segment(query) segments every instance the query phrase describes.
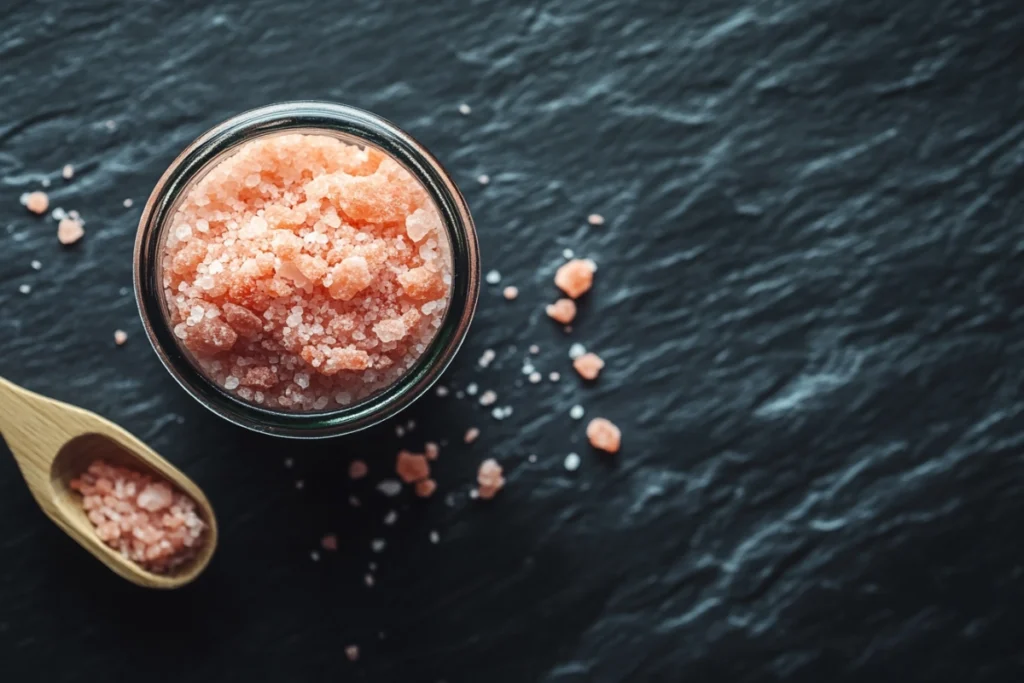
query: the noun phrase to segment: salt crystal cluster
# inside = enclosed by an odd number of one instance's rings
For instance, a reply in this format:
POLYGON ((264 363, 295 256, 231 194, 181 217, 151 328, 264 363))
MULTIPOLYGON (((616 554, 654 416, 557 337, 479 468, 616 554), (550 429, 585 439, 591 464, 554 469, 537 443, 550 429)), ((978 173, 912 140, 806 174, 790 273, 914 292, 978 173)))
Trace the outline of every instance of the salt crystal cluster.
POLYGON ((423 187, 394 160, 373 148, 360 148, 326 135, 284 134, 251 140, 215 166, 187 192, 167 228, 162 257, 164 293, 174 334, 212 380, 241 398, 272 409, 300 411, 333 409, 353 404, 393 384, 417 362, 437 333, 447 309, 452 279, 451 249, 438 212, 423 187))
POLYGON ((70 482, 70 487, 82 495, 81 503, 100 540, 146 570, 156 573, 166 573, 195 557, 201 545, 206 524, 197 516, 195 503, 187 496, 174 490, 169 483, 142 473, 96 459, 82 475, 70 482))

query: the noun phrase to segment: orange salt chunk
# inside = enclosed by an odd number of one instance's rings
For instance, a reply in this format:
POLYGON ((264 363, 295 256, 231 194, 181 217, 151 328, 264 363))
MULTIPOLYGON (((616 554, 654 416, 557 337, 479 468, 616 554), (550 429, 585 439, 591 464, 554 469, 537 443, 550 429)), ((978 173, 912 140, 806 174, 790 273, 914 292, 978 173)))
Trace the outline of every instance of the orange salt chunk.
POLYGON ((24 204, 28 210, 36 214, 42 214, 46 212, 49 206, 49 199, 47 193, 40 191, 35 191, 26 195, 24 204))
POLYGON ((588 425, 586 429, 586 434, 591 446, 597 449, 605 451, 609 453, 617 453, 620 447, 621 437, 621 433, 618 427, 608 420, 604 418, 594 418, 588 425))
POLYGON ((434 461, 438 459, 440 451, 439 445, 434 442, 427 442, 424 447, 425 455, 428 460, 434 461))
POLYGON ((567 324, 573 321, 577 312, 577 308, 575 302, 571 299, 564 298, 558 300, 553 304, 547 305, 545 310, 547 315, 556 321, 562 324, 567 324))
POLYGON ((573 361, 573 365, 577 372, 586 380, 595 380, 606 363, 596 354, 588 352, 580 356, 573 361))
POLYGON ((417 454, 404 450, 398 453, 396 464, 396 471, 399 477, 406 483, 411 483, 428 478, 430 473, 430 467, 425 456, 421 454, 417 454))
POLYGON ((347 301, 351 299, 357 294, 367 288, 373 281, 366 258, 357 255, 348 257, 344 259, 330 270, 332 280, 328 290, 331 297, 338 300, 347 301))
POLYGON ((394 342, 402 339, 407 333, 407 329, 405 323, 402 319, 391 319, 378 322, 373 327, 374 334, 384 343, 394 342))
POLYGON ((238 335, 230 326, 218 318, 204 318, 193 326, 185 326, 185 343, 188 348, 201 353, 210 355, 231 349, 237 340, 238 335))
POLYGON ((327 273, 327 263, 319 257, 302 254, 296 258, 296 264, 301 273, 309 280, 315 282, 322 280, 327 273))
POLYGON ((275 230, 271 239, 271 245, 275 254, 284 260, 293 260, 297 258, 301 252, 303 245, 302 239, 290 231, 284 230, 275 230))
POLYGON ((406 233, 412 241, 418 243, 431 234, 436 234, 440 232, 441 227, 440 218, 436 212, 429 212, 422 209, 418 209, 407 217, 405 223, 406 233))
POLYGON ((250 310, 242 306, 228 302, 221 305, 226 322, 241 336, 249 338, 255 336, 263 331, 263 321, 250 310))
POLYGON ((398 280, 406 294, 415 301, 431 301, 441 298, 445 293, 446 288, 440 276, 425 267, 416 267, 398 276, 398 280))
POLYGON ((557 287, 563 291, 570 297, 576 300, 591 288, 595 269, 594 263, 590 260, 574 259, 566 263, 557 270, 554 280, 557 287))
POLYGON ((189 242, 183 246, 174 257, 171 262, 171 269, 175 274, 182 275, 189 275, 195 272, 198 265, 203 262, 207 253, 207 249, 205 244, 201 242, 189 242))
POLYGON ((353 460, 350 464, 348 472, 350 479, 357 480, 364 478, 368 472, 368 468, 365 462, 361 460, 353 460))
POLYGON ((422 498, 430 497, 437 489, 437 483, 432 479, 427 478, 416 482, 415 487, 415 491, 416 495, 422 498))
POLYGON ((70 245, 75 243, 81 239, 84 235, 84 229, 80 221, 72 218, 65 218, 60 220, 57 233, 59 242, 63 245, 70 245))
POLYGON ((365 351, 349 347, 344 348, 333 348, 326 355, 326 359, 320 369, 321 373, 327 375, 333 375, 343 370, 366 370, 370 365, 370 359, 369 354, 365 351))

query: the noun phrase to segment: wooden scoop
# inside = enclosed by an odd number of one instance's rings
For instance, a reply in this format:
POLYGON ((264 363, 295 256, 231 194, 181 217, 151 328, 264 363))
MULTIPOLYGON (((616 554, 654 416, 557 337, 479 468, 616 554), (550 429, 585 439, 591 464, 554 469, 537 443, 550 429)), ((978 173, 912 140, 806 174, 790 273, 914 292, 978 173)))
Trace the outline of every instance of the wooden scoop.
POLYGON ((184 474, 124 429, 88 411, 35 394, 0 378, 0 433, 13 453, 32 494, 41 508, 60 528, 117 574, 140 586, 165 589, 177 588, 195 579, 208 564, 217 544, 217 527, 212 508, 202 491, 184 474), (100 458, 110 463, 150 474, 168 481, 195 501, 198 515, 208 526, 202 537, 202 545, 196 557, 167 575, 153 574, 103 543, 98 537, 81 504, 81 496, 70 488, 70 481, 84 472, 93 461, 100 458))

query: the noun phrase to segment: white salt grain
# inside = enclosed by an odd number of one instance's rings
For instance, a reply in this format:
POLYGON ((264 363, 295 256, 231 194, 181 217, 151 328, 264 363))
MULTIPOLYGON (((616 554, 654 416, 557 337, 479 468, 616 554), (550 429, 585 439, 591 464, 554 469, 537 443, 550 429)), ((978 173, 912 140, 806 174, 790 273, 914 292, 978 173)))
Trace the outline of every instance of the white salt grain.
POLYGON ((477 395, 478 390, 478 385, 475 383, 470 383, 466 388, 466 393, 471 396, 477 395))
POLYGON ((31 263, 31 267, 35 270, 40 270, 42 266, 41 262, 37 260, 32 260, 31 263))
POLYGON ((290 457, 286 458, 285 457, 284 464, 285 468, 292 468, 294 464, 294 459, 290 457))
POLYGON ((449 389, 442 385, 438 385, 434 393, 439 397, 445 397, 449 395, 449 389))
POLYGON ((398 515, 396 511, 392 510, 387 513, 382 522, 386 525, 392 525, 398 520, 398 515))
POLYGON ((125 208, 129 208, 133 205, 133 201, 131 198, 127 198, 123 200, 123 205, 125 208))
POLYGON ((384 539, 374 539, 371 543, 371 548, 375 553, 379 553, 383 551, 386 547, 386 543, 384 539))
POLYGON ((538 345, 535 344, 530 346, 528 350, 530 354, 536 355, 539 353, 540 349, 538 345))
POLYGON ((465 103, 461 103, 458 108, 459 113, 465 116, 471 114, 471 107, 465 103))
POLYGON ((567 259, 571 259, 574 257, 574 253, 572 249, 567 248, 565 249, 564 249, 562 253, 564 258, 567 259))
POLYGON ((20 293, 26 295, 30 293, 31 291, 31 286, 27 284, 23 284, 18 287, 20 293))
POLYGON ((551 382, 558 382, 560 378, 560 373, 556 372, 552 372, 549 374, 549 378, 551 382))
POLYGON ((315 551, 311 551, 310 556, 312 561, 317 562, 315 561, 319 561, 320 557, 320 556, 318 552, 314 550, 315 551))
POLYGON ((572 407, 569 414, 572 419, 578 420, 583 417, 585 412, 583 407, 577 404, 572 407))
POLYGON ((497 284, 500 282, 501 278, 500 272, 496 270, 491 270, 486 274, 485 279, 487 283, 492 284, 497 284))
POLYGON ((569 352, 569 357, 574 360, 582 356, 586 353, 586 349, 581 343, 575 343, 570 346, 569 352))
POLYGON ((577 453, 569 453, 565 458, 564 462, 564 466, 566 470, 571 471, 577 470, 580 465, 581 460, 577 453))
POLYGON ((429 539, 431 543, 436 544, 438 543, 440 539, 439 534, 436 530, 432 530, 429 534, 429 539))
POLYGON ((497 394, 491 390, 487 390, 480 396, 479 401, 480 405, 485 406, 489 406, 495 403, 497 398, 497 394))
POLYGON ((490 182, 490 177, 486 174, 482 174, 478 176, 477 180, 480 185, 488 185, 490 182))
POLYGON ((380 482, 377 486, 377 490, 384 495, 388 497, 393 497, 399 494, 402 489, 402 485, 398 480, 388 479, 380 482))

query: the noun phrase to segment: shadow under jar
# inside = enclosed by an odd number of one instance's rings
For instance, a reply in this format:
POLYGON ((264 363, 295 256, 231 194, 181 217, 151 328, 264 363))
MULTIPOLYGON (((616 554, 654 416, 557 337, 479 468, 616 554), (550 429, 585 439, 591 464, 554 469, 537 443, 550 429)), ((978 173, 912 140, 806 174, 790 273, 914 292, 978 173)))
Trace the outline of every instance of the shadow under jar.
POLYGON ((356 108, 324 102, 290 102, 263 107, 239 115, 208 131, 183 151, 159 180, 142 213, 135 246, 134 279, 136 298, 147 335, 164 365, 181 386, 204 406, 233 423, 262 433, 299 438, 321 438, 354 432, 394 416, 428 390, 452 360, 468 331, 479 293, 479 256, 474 226, 466 203, 450 176, 418 142, 386 120, 356 108))

